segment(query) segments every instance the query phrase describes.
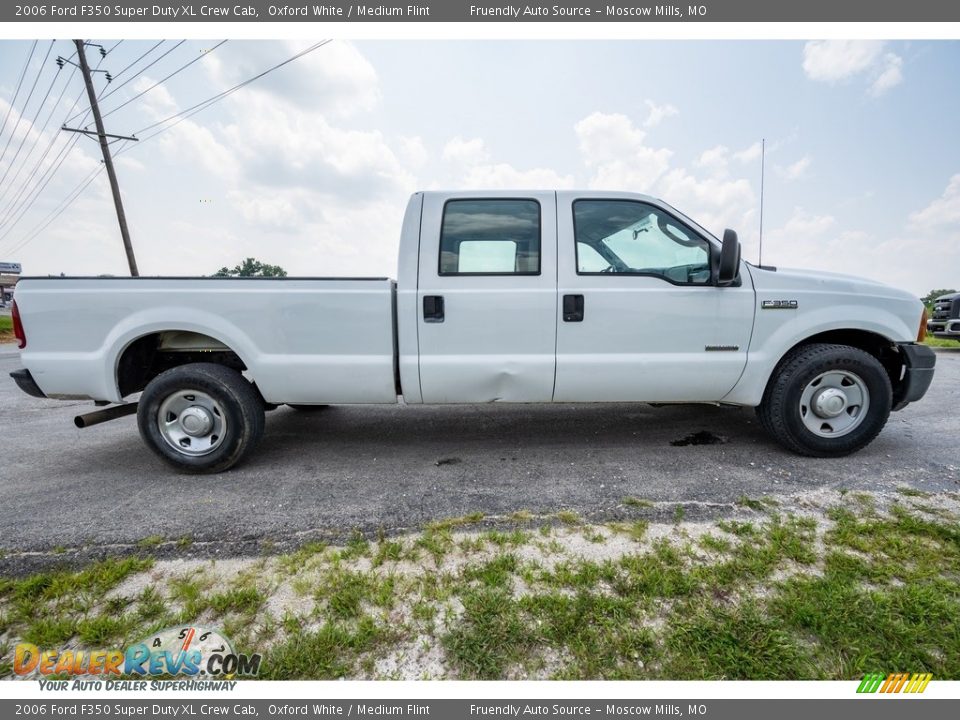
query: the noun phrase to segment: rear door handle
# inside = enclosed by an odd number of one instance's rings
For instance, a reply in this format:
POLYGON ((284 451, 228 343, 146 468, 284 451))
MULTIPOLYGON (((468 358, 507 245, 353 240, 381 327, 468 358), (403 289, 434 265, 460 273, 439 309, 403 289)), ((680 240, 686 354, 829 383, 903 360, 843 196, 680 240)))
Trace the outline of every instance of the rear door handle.
POLYGON ((582 322, 584 318, 584 296, 580 294, 575 295, 563 295, 563 320, 566 322, 582 322))
POLYGON ((445 318, 444 307, 444 300, 443 296, 431 295, 425 295, 423 298, 423 313, 424 321, 428 323, 439 323, 443 322, 445 318))

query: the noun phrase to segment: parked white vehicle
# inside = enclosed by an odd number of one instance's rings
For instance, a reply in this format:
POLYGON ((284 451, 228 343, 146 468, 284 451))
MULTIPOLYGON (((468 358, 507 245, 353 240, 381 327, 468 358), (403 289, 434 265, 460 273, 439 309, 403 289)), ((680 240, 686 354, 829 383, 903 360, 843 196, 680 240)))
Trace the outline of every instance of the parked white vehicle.
POLYGON ((397 282, 384 278, 23 278, 18 285, 14 317, 24 369, 12 374, 22 389, 35 396, 122 404, 76 418, 81 427, 136 411, 141 435, 155 453, 182 471, 224 471, 250 453, 264 430, 264 409, 283 403, 303 408, 352 403, 423 403, 676 402, 719 403, 756 407, 763 426, 785 447, 808 456, 840 456, 863 448, 881 431, 889 414, 922 397, 932 380, 935 355, 918 341, 926 327, 922 303, 909 294, 871 281, 827 273, 777 270, 743 263, 736 234, 727 230, 722 241, 662 201, 631 193, 525 191, 521 192, 421 192, 410 197, 401 232, 397 282))

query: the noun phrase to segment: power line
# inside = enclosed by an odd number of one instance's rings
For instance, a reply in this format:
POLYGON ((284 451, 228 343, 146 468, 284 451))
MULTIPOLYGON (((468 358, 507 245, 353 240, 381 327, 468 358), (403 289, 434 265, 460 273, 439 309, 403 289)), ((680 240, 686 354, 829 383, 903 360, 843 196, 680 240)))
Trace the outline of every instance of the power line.
POLYGON ((113 79, 116 79, 141 60, 166 41, 162 40, 155 44, 149 49, 132 62, 115 74, 112 75, 113 79))
POLYGON ((15 93, 10 103, 2 125, 0 128, 0 136, 1 138, 5 129, 11 113, 20 91, 22 84, 27 72, 38 42, 36 39, 32 45, 22 72, 17 85, 15 93))
MULTIPOLYGON (((175 118, 180 118, 171 125, 162 128, 136 143, 125 143, 114 155, 119 155, 170 129, 190 117, 245 86, 327 44, 333 40, 327 39, 315 44, 262 72, 206 100, 143 129, 150 129, 175 118)), ((80 184, 70 191, 65 199, 25 236, 23 240, 16 244, 11 252, 17 252, 34 239, 66 210, 83 192, 103 169, 102 165, 82 180, 80 184)), ((1 242, 12 229, 12 224, 0 237, 1 242)), ((14 225, 23 217, 23 211, 14 225)), ((40 188, 40 193, 50 179, 40 188)), ((75 136, 75 142, 79 136, 75 136)))
MULTIPOLYGON (((41 176, 32 192, 32 199, 29 194, 4 220, 0 221, 0 229, 6 224, 10 223, 6 230, 0 235, 1 242, 23 218, 38 200, 43 191, 53 178, 66 159, 70 152, 79 140, 79 134, 72 138, 68 139, 54 160, 41 176)), ((68 113, 72 112, 85 92, 84 88, 77 97, 68 113)), ((124 41, 120 40, 104 54, 108 55, 124 41)), ((104 58, 102 57, 97 67, 101 64, 104 58)), ((86 114, 82 121, 86 119, 86 114)))
POLYGON ((10 248, 7 252, 10 256, 19 251, 34 239, 60 216, 83 192, 104 169, 102 163, 91 173, 84 178, 67 196, 61 203, 28 233, 23 240, 10 248))
MULTIPOLYGON (((0 179, 0 200, 6 196, 8 190, 16 180, 39 141, 46 126, 35 138, 24 158, 24 162, 11 179, 10 185, 4 186, 4 182, 17 160, 22 150, 30 130, 34 130, 38 119, 48 99, 59 76, 61 68, 58 68, 54 73, 49 86, 34 115, 30 122, 30 127, 23 135, 17 150, 0 179)), ((41 65, 40 75, 44 69, 41 65)), ((52 110, 47 119, 52 115, 52 110)))
MULTIPOLYGON (((136 131, 134 136, 182 116, 185 120, 189 115, 196 114, 192 111, 199 112, 240 89, 276 70, 333 41, 328 39, 319 42, 311 46, 291 57, 232 87, 188 108, 136 131)), ((155 133, 144 140, 159 134, 155 133)))
POLYGON ((0 226, 7 225, 6 229, 0 232, 0 241, 4 240, 7 236, 33 206, 39 198, 43 191, 54 177, 62 164, 79 139, 79 134, 70 139, 61 149, 48 168, 40 178, 31 198, 26 199, 10 213, 0 226))
MULTIPOLYGON (((23 207, 23 212, 28 211, 36 201, 39 194, 62 164, 65 154, 71 150, 80 137, 76 136, 66 141, 50 164, 43 172, 37 181, 36 185, 28 191, 27 187, 30 179, 26 181, 13 202, 14 207, 9 205, 4 210, 0 219, 0 228, 7 224, 13 216, 17 215, 23 207), (22 202, 18 199, 27 193, 22 202)), ((54 134, 48 147, 41 159, 41 163, 55 143, 62 136, 54 134)), ((4 235, 0 235, 1 240, 4 235)))
POLYGON ((223 40, 206 52, 194 58, 173 72, 149 87, 103 115, 104 118, 112 114, 146 94, 187 68, 202 59, 227 42, 227 40, 223 40))
POLYGON ((186 42, 186 40, 180 40, 179 42, 136 73, 118 86, 112 88, 110 92, 103 96, 103 100, 107 99, 139 76, 186 42))
POLYGON ((42 63, 33 82, 29 93, 24 104, 23 110, 18 115, 17 122, 0 156, 0 162, 2 162, 10 143, 15 136, 18 129, 21 123, 32 96, 43 70, 43 67, 49 57, 50 53, 55 42, 55 39, 50 45, 42 63))
MULTIPOLYGON (((19 190, 4 209, 0 213, 0 227, 3 223, 2 219, 6 214, 8 209, 19 200, 26 191, 34 177, 60 135, 53 133, 43 153, 34 165, 30 173, 21 185, 19 190)), ((56 101, 52 105, 40 133, 41 137, 45 132, 54 113, 62 101, 66 91, 77 70, 75 66, 67 79, 56 101)), ((80 98, 79 94, 74 104, 68 112, 72 112, 80 98)), ((19 175, 19 170, 8 187, 11 187, 19 175)), ((26 166, 26 161, 32 153, 32 149, 26 158, 21 170, 26 166)), ((0 196, 0 200, 6 193, 6 189, 0 196)))
MULTIPOLYGON (((108 93, 104 95, 102 90, 97 99, 105 99, 125 85, 130 81, 164 57, 178 46, 174 46, 171 50, 162 55, 119 86, 115 87, 108 93)), ((113 80, 117 78, 152 52, 166 41, 162 40, 154 45, 140 56, 117 73, 111 76, 113 80)), ((70 122, 84 113, 78 113, 67 118, 64 122, 65 124, 70 122)), ((111 52, 120 44, 118 41, 106 54, 111 52)), ((88 110, 85 115, 90 115, 88 110)))

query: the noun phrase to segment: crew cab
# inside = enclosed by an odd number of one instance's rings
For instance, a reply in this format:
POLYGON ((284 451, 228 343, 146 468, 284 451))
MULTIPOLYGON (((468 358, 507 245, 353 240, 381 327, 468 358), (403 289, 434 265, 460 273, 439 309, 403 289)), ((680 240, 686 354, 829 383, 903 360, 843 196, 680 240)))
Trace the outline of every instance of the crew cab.
POLYGON ((780 270, 742 262, 736 233, 728 229, 721 240, 661 200, 632 193, 585 191, 416 192, 409 200, 401 229, 397 282, 386 278, 23 278, 18 285, 14 318, 24 368, 12 374, 22 390, 39 397, 93 400, 107 408, 76 418, 81 426, 136 412, 141 436, 156 454, 182 471, 224 471, 251 453, 264 430, 264 410, 284 403, 300 408, 362 403, 717 403, 753 407, 774 439, 796 453, 825 458, 860 450, 878 435, 891 412, 921 398, 931 382, 936 357, 918 341, 925 330, 922 304, 910 294, 878 283, 830 273, 780 270))

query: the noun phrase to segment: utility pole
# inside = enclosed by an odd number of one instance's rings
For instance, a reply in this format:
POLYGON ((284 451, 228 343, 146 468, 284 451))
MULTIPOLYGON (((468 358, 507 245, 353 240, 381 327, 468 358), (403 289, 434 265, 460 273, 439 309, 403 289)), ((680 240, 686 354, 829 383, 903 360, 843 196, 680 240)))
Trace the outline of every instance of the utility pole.
MULTIPOLYGON (((105 131, 91 75, 91 71, 85 55, 85 42, 78 38, 75 42, 79 62, 96 127, 96 134, 98 138, 110 184, 122 238, 131 276, 135 277, 139 276, 138 270, 130 237, 115 170, 107 138, 111 137, 130 140, 137 138, 112 135, 108 136, 105 131)), ((88 131, 63 127, 64 130, 89 134, 93 134, 88 131)))

